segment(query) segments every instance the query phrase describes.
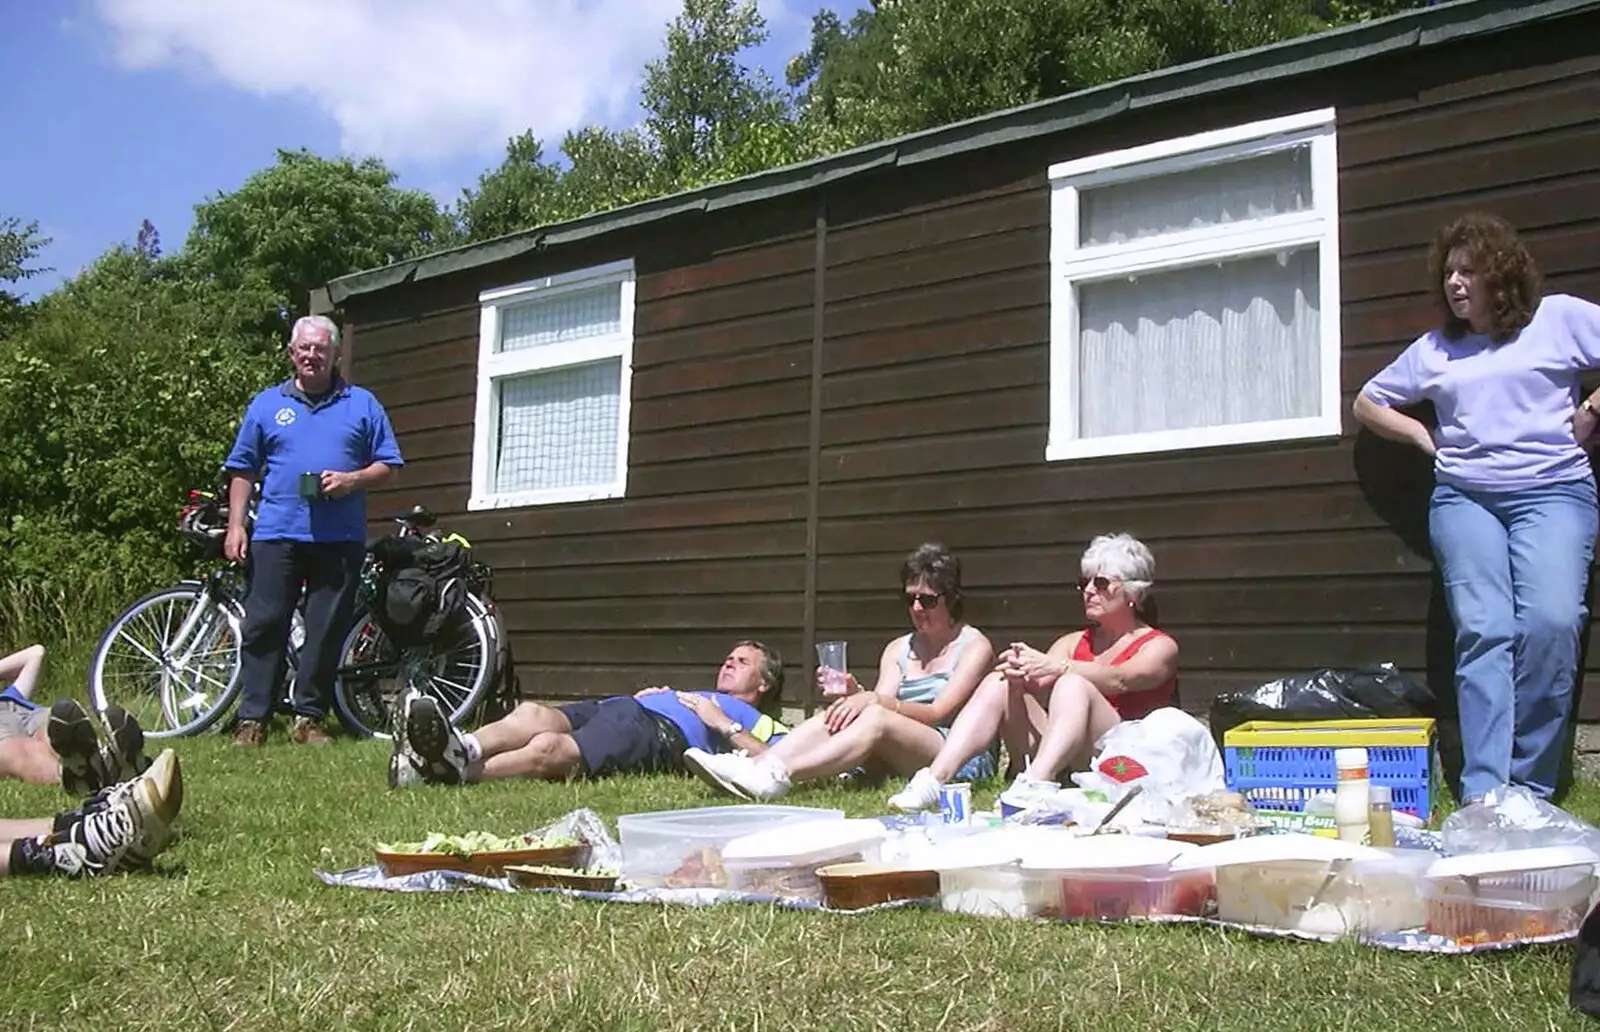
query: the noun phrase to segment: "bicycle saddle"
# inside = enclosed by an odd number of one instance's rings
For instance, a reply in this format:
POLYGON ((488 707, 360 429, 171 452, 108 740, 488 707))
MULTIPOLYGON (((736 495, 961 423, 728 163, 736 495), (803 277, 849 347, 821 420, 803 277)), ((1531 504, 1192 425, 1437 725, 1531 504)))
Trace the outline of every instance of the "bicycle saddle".
POLYGON ((396 522, 408 525, 417 528, 426 528, 434 526, 437 521, 437 517, 431 511, 421 504, 417 504, 408 511, 392 518, 396 522))

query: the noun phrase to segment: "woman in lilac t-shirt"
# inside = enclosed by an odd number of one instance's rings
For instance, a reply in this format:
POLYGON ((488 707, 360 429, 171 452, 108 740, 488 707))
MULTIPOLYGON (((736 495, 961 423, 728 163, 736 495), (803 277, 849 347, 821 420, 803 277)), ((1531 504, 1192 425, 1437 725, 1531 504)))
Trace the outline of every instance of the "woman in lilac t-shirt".
POLYGON ((1430 536, 1456 630, 1456 681, 1463 746, 1462 799, 1472 802, 1502 784, 1523 785, 1543 797, 1554 792, 1571 708, 1580 634, 1586 617, 1583 598, 1593 555, 1597 526, 1596 486, 1582 444, 1595 429, 1600 396, 1581 398, 1580 375, 1600 365, 1600 306, 1564 294, 1542 296, 1538 270, 1509 223, 1477 212, 1455 220, 1435 235, 1429 261, 1431 283, 1444 307, 1443 325, 1419 338, 1365 385, 1354 406, 1355 418, 1382 437, 1413 444, 1434 458, 1435 481, 1429 508, 1430 536), (1394 409, 1431 400, 1439 423, 1432 433, 1419 421, 1394 409))

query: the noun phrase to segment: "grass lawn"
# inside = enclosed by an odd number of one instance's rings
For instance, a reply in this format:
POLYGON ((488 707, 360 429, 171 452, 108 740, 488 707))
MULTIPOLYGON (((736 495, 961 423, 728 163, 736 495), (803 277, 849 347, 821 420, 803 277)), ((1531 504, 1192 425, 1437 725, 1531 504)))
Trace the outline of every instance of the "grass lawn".
MULTIPOLYGON (((79 882, 18 878, 0 881, 0 951, 6 966, 0 1025, 8 1029, 488 1029, 493 1028, 650 1029, 813 1028, 831 1029, 1234 1028, 1244 1029, 1577 1028, 1585 1023, 1564 1002, 1570 950, 1548 947, 1473 958, 1396 955, 1361 947, 1261 940, 1201 927, 1071 926, 899 910, 855 917, 742 906, 687 908, 600 904, 538 894, 393 894, 323 886, 311 872, 365 864, 376 840, 416 839, 428 830, 527 830, 585 804, 604 815, 708 804, 708 791, 690 778, 625 778, 590 784, 496 784, 390 792, 383 783, 384 743, 343 741, 323 750, 291 746, 280 733, 265 749, 236 753, 216 734, 179 742, 187 787, 181 839, 162 859, 162 874, 79 882)), ((0 814, 22 816, 49 813, 65 802, 58 790, 9 782, 0 784, 0 814)), ((795 802, 839 806, 856 816, 881 812, 881 791, 833 788, 795 793, 795 802)), ((1600 811, 1600 790, 1585 784, 1568 804, 1593 819, 1600 811)))

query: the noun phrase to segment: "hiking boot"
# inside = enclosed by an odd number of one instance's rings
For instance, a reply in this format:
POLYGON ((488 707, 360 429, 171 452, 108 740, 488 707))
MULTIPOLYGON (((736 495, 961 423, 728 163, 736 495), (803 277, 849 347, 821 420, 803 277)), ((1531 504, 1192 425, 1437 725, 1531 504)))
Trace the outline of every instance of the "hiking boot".
POLYGON ((918 770, 904 788, 889 798, 887 804, 890 809, 904 813, 930 810, 938 808, 941 784, 929 769, 925 767, 918 770))
POLYGON ((290 734, 291 741, 297 744, 322 746, 330 744, 332 739, 322 727, 320 718, 305 716, 297 716, 294 720, 290 734))
POLYGON ((52 704, 47 727, 48 739, 60 762, 62 787, 71 795, 81 797, 99 790, 113 783, 116 779, 110 776, 95 727, 84 708, 74 699, 61 699, 52 704))
POLYGON ((100 748, 101 756, 110 783, 126 781, 142 774, 150 765, 150 760, 143 754, 144 734, 136 719, 121 706, 114 704, 107 706, 103 716, 108 735, 100 748))
POLYGON ((712 754, 693 747, 683 754, 684 765, 704 782, 712 787, 745 800, 760 801, 776 798, 786 794, 790 787, 789 773, 782 765, 771 760, 754 759, 743 753, 712 754))
POLYGON ((431 784, 457 784, 464 781, 468 762, 468 752, 457 731, 448 722, 434 698, 419 694, 406 699, 405 734, 408 745, 416 758, 422 778, 431 784))
POLYGON ((267 737, 265 722, 255 720, 240 720, 237 724, 232 746, 237 747, 254 747, 264 745, 267 737))
POLYGON ((407 730, 407 716, 410 700, 421 695, 413 688, 394 707, 391 714, 391 734, 393 745, 388 767, 387 780, 390 788, 403 788, 424 780, 424 764, 411 747, 407 730))

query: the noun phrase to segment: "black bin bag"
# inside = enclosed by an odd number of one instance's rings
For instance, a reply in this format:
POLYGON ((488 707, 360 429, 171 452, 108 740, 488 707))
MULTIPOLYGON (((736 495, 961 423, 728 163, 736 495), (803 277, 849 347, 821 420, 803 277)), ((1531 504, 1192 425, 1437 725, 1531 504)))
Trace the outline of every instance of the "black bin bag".
POLYGON ((1345 669, 1326 669, 1279 678, 1245 691, 1216 695, 1209 710, 1210 731, 1221 749, 1226 730, 1253 720, 1301 721, 1374 718, 1427 717, 1435 716, 1435 699, 1427 685, 1400 672, 1392 663, 1381 663, 1345 669))

